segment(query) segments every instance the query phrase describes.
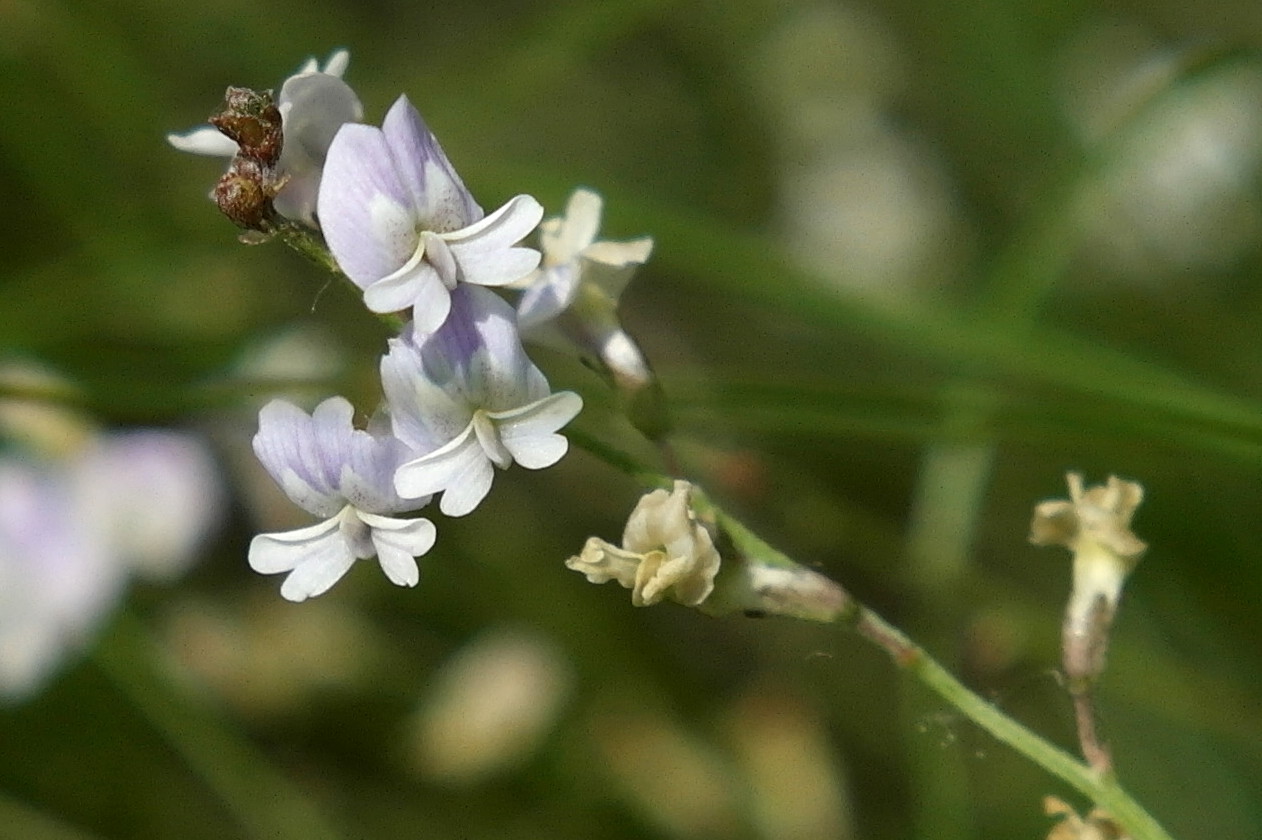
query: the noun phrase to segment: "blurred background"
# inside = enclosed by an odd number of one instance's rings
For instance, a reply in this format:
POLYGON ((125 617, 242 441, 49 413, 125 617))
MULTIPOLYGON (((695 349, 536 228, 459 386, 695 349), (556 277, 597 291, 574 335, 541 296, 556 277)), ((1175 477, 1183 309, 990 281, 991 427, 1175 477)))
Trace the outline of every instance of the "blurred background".
MULTIPOLYGON (((176 153, 163 137, 205 122, 229 84, 275 88, 307 58, 350 49, 348 79, 373 123, 406 91, 483 207, 528 191, 554 215, 579 184, 605 195, 607 238, 655 237, 655 253, 622 299, 623 320, 658 369, 675 416, 682 468, 776 547, 828 574, 915 636, 986 698, 1067 749, 1075 749, 1072 711, 1056 673, 1069 556, 1025 542, 1033 504, 1065 495, 1064 472, 1080 469, 1093 484, 1115 473, 1147 488, 1134 530, 1152 546, 1127 588, 1099 701, 1121 780, 1177 838, 1254 839, 1262 822, 1262 515, 1262 8, 1245 2, 839 2, 774 0, 566 2, 0 0, 0 397, 28 413, 4 427, 3 468, 30 477, 30 430, 61 429, 173 428, 214 455, 212 475, 185 491, 196 541, 167 546, 178 570, 114 580, 6 692, 0 710, 0 838, 833 838, 1044 838, 1043 795, 1071 792, 895 672, 880 652, 840 629, 773 619, 713 619, 673 605, 634 609, 625 589, 592 586, 562 565, 590 534, 616 540, 640 488, 583 450, 546 472, 508 471, 473 516, 444 520, 415 590, 397 589, 364 563, 324 597, 295 606, 244 562, 250 536, 310 521, 279 494, 248 452, 259 405, 278 393, 309 402, 342 392, 366 414, 378 401, 377 361, 389 332, 343 287, 279 244, 245 246, 205 196, 223 162, 176 153)), ((657 464, 596 377, 561 354, 531 351, 554 385, 583 393, 582 433, 657 464)), ((0 624, 9 659, 26 650, 13 546, 33 528, 16 506, 0 515, 0 624)), ((172 495, 104 483, 170 517, 172 495)))

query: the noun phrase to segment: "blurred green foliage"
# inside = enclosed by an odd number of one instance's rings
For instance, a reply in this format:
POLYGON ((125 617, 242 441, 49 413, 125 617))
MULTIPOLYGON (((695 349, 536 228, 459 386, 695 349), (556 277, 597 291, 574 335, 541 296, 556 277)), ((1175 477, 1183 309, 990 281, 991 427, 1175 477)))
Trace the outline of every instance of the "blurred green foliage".
MULTIPOLYGON (((375 122, 401 91, 419 107, 484 207, 529 191, 555 214, 573 185, 604 193, 608 237, 655 236, 655 255, 624 298, 624 318, 664 378, 686 469, 788 555, 818 566, 910 631, 1004 709, 1070 748, 1073 715, 1054 673, 1068 562, 1024 543, 1031 505, 1063 494, 1066 469, 1138 479, 1148 491, 1135 531, 1152 545, 1125 595, 1100 702, 1122 780, 1177 837, 1254 838, 1262 821, 1262 565, 1262 247, 1257 163, 1262 157, 1262 15, 1250 4, 995 2, 834 4, 773 0, 486 3, 0 0, 0 338, 5 356, 40 359, 69 376, 102 424, 188 425, 212 433, 235 482, 258 481, 243 454, 262 388, 231 377, 247 349, 293 326, 317 326, 346 363, 322 388, 371 409, 385 330, 348 292, 278 245, 245 247, 204 196, 221 164, 174 153, 163 134, 203 122, 228 85, 275 86, 308 55, 351 49, 349 78, 375 122), (928 454, 947 447, 974 461, 974 480, 944 488, 969 510, 956 532, 929 536, 926 545, 964 545, 964 560, 934 581, 906 538, 924 527, 928 454)), ((1060 786, 900 681, 879 653, 830 628, 701 616, 672 606, 636 611, 623 590, 592 587, 561 564, 591 533, 616 538, 638 489, 582 451, 544 474, 507 473, 474 516, 442 522, 417 590, 398 590, 362 567, 317 604, 288 605, 243 562, 257 512, 245 498, 198 571, 178 586, 137 590, 92 651, 28 703, 0 710, 0 838, 235 838, 1044 837, 1040 799, 1060 786), (571 676, 554 723, 525 757, 487 777, 445 780, 413 755, 411 718, 455 653, 497 629, 514 628, 558 652, 571 676), (778 743, 805 744, 776 799, 754 759, 778 743)), ((585 394, 585 432, 651 459, 592 376, 566 358, 538 354, 552 381, 585 394)))

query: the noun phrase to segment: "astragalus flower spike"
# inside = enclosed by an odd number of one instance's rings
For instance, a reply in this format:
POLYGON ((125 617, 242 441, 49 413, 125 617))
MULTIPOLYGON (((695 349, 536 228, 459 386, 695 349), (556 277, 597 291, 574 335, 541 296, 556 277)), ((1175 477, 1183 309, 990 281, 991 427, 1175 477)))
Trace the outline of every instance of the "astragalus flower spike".
POLYGON ((444 323, 451 306, 450 294, 458 282, 498 287, 518 281, 536 268, 541 257, 536 250, 514 246, 537 226, 544 212, 536 199, 520 194, 487 217, 473 199, 437 142, 405 95, 390 108, 381 128, 355 124, 342 127, 329 150, 319 194, 319 216, 328 246, 345 274, 364 291, 364 301, 371 311, 384 314, 411 308, 416 331, 431 333, 444 323))
POLYGON ((429 498, 400 499, 392 484, 395 469, 411 455, 405 444, 386 434, 353 429, 353 407, 342 397, 333 397, 319 404, 311 416, 283 400, 274 400, 260 411, 260 428, 254 439, 254 453, 293 502, 314 515, 326 518, 320 524, 288 532, 260 534, 250 542, 249 565, 264 574, 289 572, 281 588, 282 597, 295 602, 324 593, 346 573, 356 560, 376 556, 385 575, 396 585, 415 586, 420 574, 414 558, 426 554, 435 542, 436 530, 430 520, 395 518, 387 515, 422 507, 429 498))
POLYGON ((571 392, 552 393, 545 377, 526 355, 518 338, 513 309, 492 291, 464 284, 450 291, 451 314, 436 332, 422 335, 413 330, 390 342, 390 350, 381 362, 381 376, 396 436, 421 455, 397 468, 394 487, 405 499, 443 492, 439 509, 448 516, 460 516, 471 512, 488 493, 496 467, 505 469, 515 462, 529 469, 540 469, 556 463, 567 451, 568 442, 557 432, 582 410, 582 398, 571 392))
MULTIPOLYGON (((314 58, 308 59, 296 73, 285 80, 276 99, 276 107, 282 123, 283 145, 275 162, 275 175, 282 183, 272 201, 275 210, 284 217, 313 227, 321 173, 330 144, 344 123, 362 120, 362 106, 356 94, 342 79, 349 62, 349 53, 344 49, 333 53, 322 69, 314 58)), ((181 134, 167 134, 167 141, 177 149, 191 153, 229 158, 237 155, 241 147, 218 127, 203 126, 181 134)))

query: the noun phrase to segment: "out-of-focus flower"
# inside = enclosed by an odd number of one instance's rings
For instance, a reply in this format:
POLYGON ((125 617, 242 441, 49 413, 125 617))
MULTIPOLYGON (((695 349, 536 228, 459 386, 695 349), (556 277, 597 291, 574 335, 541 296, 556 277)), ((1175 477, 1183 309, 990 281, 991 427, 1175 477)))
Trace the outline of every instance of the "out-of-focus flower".
POLYGON ((424 336, 412 332, 390 342, 390 350, 381 362, 381 374, 395 435, 420 455, 399 466, 393 485, 404 498, 420 498, 442 491, 440 510, 451 517, 470 513, 490 491, 495 467, 505 469, 515 462, 528 469, 540 469, 556 463, 567 451, 568 441, 556 432, 574 418, 582 408, 582 398, 571 392, 553 393, 544 375, 527 357, 519 340, 511 307, 489 290, 463 285, 451 290, 451 314, 436 332, 424 336))
POLYGON ((540 263, 538 251, 514 246, 540 223, 543 208, 531 196, 518 195, 488 217, 472 198, 436 140, 406 96, 401 96, 390 109, 381 128, 356 124, 344 126, 329 149, 319 195, 319 217, 328 246, 345 274, 363 290, 365 303, 371 311, 384 314, 412 308, 414 328, 421 333, 434 332, 446 319, 451 306, 450 293, 459 282, 498 287, 524 278, 540 263))
POLYGON ((654 242, 648 237, 622 242, 596 241, 602 210, 601 196, 589 190, 577 189, 567 203, 564 216, 547 219, 541 226, 542 267, 528 280, 518 306, 518 320, 524 338, 565 350, 576 348, 583 355, 595 358, 624 388, 641 388, 653 379, 638 345, 622 328, 616 312, 620 296, 637 268, 648 259, 654 242))
POLYGON ((625 528, 621 548, 594 537, 588 540, 581 554, 566 560, 567 567, 583 573, 591 583, 601 583, 616 579, 624 588, 632 589, 632 602, 637 606, 653 605, 667 598, 688 606, 698 606, 711 594, 720 565, 720 558, 709 531, 698 521, 690 505, 691 484, 677 480, 671 492, 659 489, 646 494, 632 511, 625 528))
POLYGON ((391 482, 396 468, 411 454, 402 442, 377 430, 355 430, 352 424, 353 408, 345 398, 333 397, 320 404, 310 416, 291 404, 276 399, 260 411, 260 429, 254 439, 255 454, 293 502, 314 515, 328 518, 316 525, 287 532, 256 535, 250 544, 249 565, 264 574, 289 572, 281 588, 282 597, 295 602, 324 593, 347 572, 356 560, 376 556, 385 575, 396 585, 415 586, 420 574, 414 558, 425 554, 435 542, 436 532, 430 520, 393 518, 385 515, 423 507, 428 498, 405 501, 395 493, 391 482))
POLYGON ((32 693, 47 680, 67 654, 83 647, 124 590, 128 569, 113 553, 105 538, 93 528, 95 519, 80 507, 71 471, 66 464, 6 458, 0 461, 0 696, 18 700, 32 693))
POLYGON ((1073 588, 1065 616, 1064 633, 1064 655, 1066 672, 1071 681, 1093 681, 1103 670, 1108 634, 1126 578, 1148 548, 1131 530, 1131 520, 1143 497, 1142 485, 1110 476, 1106 484, 1084 489, 1082 475, 1070 472, 1067 476, 1071 499, 1045 501, 1036 506, 1031 524, 1030 541, 1036 545, 1062 545, 1074 553, 1073 588))
POLYGON ((223 496, 219 476, 204 445, 190 435, 149 429, 99 435, 87 430, 76 434, 73 448, 62 441, 38 454, 6 453, 0 460, 0 696, 18 700, 37 690, 67 654, 83 647, 123 593, 131 571, 169 580, 184 570, 221 516, 223 496))
POLYGON ((134 570, 152 579, 171 580, 185 572, 210 532, 221 520, 225 500, 217 469, 209 451, 199 439, 177 432, 144 429, 116 433, 100 438, 80 456, 76 469, 76 488, 86 511, 96 519, 96 527, 118 555, 134 570))
MULTIPOLYGON (((283 216, 313 226, 321 175, 330 145, 343 124, 362 119, 362 106, 356 94, 341 78, 349 64, 349 53, 343 49, 333 53, 322 69, 314 58, 308 59, 295 74, 285 80, 276 101, 283 125, 283 146, 275 172, 284 182, 273 200, 273 207, 283 216)), ((182 134, 169 134, 166 140, 179 150, 203 155, 232 157, 238 153, 238 144, 212 126, 203 126, 182 134)))
POLYGON ((473 641, 434 674, 424 703, 414 718, 412 748, 416 769, 429 779, 454 784, 472 784, 527 760, 550 732, 567 698, 574 677, 562 651, 544 637, 516 630, 496 630, 473 641))
POLYGON ((1086 818, 1081 818, 1071 806, 1054 796, 1046 796, 1044 800, 1044 811, 1049 816, 1058 816, 1062 818, 1049 832, 1047 840, 1129 840, 1131 835, 1115 822, 1106 812, 1099 808, 1092 809, 1086 818))

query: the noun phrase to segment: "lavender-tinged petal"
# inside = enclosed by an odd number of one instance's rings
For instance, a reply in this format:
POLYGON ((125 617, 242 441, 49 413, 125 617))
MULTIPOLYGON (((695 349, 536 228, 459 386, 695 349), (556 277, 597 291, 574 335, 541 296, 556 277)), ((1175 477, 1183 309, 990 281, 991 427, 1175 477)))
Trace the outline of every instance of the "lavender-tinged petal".
POLYGON ((168 143, 178 150, 195 154, 220 157, 233 157, 238 151, 237 144, 213 127, 203 126, 183 133, 169 133, 166 137, 168 143))
POLYGON ((471 425, 462 435, 438 450, 401 466, 395 476, 396 489, 403 496, 430 494, 443 491, 439 506, 444 515, 461 516, 471 512, 489 491, 493 477, 493 467, 478 441, 471 425))
POLYGON ((382 131, 393 155, 401 183, 408 192, 421 229, 442 233, 458 230, 482 218, 483 212, 464 185, 436 139, 406 96, 399 96, 383 122, 382 131))
POLYGON ((347 123, 337 134, 329 148, 322 176, 317 209, 327 244, 342 269, 350 279, 362 288, 394 273, 415 254, 417 242, 416 217, 411 195, 401 181, 385 138, 379 128, 347 123))
POLYGON ((532 330, 553 320, 572 303, 579 287, 579 275, 572 265, 566 264, 544 269, 535 280, 524 292, 518 302, 517 315, 519 328, 523 334, 529 336, 532 330))
MULTIPOLYGON (((463 432, 472 419, 472 410, 465 399, 442 388, 448 380, 441 369, 434 371, 413 342, 391 338, 388 353, 381 359, 380 369, 383 388, 390 411, 392 427, 396 436, 415 451, 424 454, 436 450, 463 432)), ((440 364, 447 360, 439 358, 435 360, 440 364)))
POLYGON ((277 101, 283 122, 284 140, 278 170, 287 180, 274 201, 275 208, 281 215, 313 225, 323 168, 333 139, 344 124, 362 119, 362 105, 353 90, 337 76, 319 72, 308 72, 290 77, 283 85, 277 101))
POLYGON ((372 529, 372 538, 380 566, 389 579, 397 585, 411 587, 416 585, 419 579, 419 570, 414 558, 424 555, 432 548, 436 540, 436 528, 428 519, 397 519, 360 513, 360 519, 372 529))
POLYGON ((327 472, 325 459, 317 447, 311 418, 295 406, 282 400, 273 400, 260 411, 259 430, 253 440, 253 448, 259 460, 293 502, 309 512, 322 516, 333 515, 341 506, 341 501, 336 489, 336 476, 327 472))
POLYGON ((518 407, 529 401, 530 370, 535 369, 522 347, 512 307, 491 291, 474 286, 463 285, 452 291, 453 311, 443 329, 432 337, 438 355, 453 360, 455 375, 463 379, 463 388, 471 405, 490 411, 506 410, 518 407))
POLYGON ((556 463, 568 450, 568 442, 563 436, 555 433, 571 421, 582 410, 582 400, 576 393, 561 392, 514 411, 492 414, 491 418, 495 421, 501 443, 511 454, 515 462, 528 469, 541 469, 556 463))

